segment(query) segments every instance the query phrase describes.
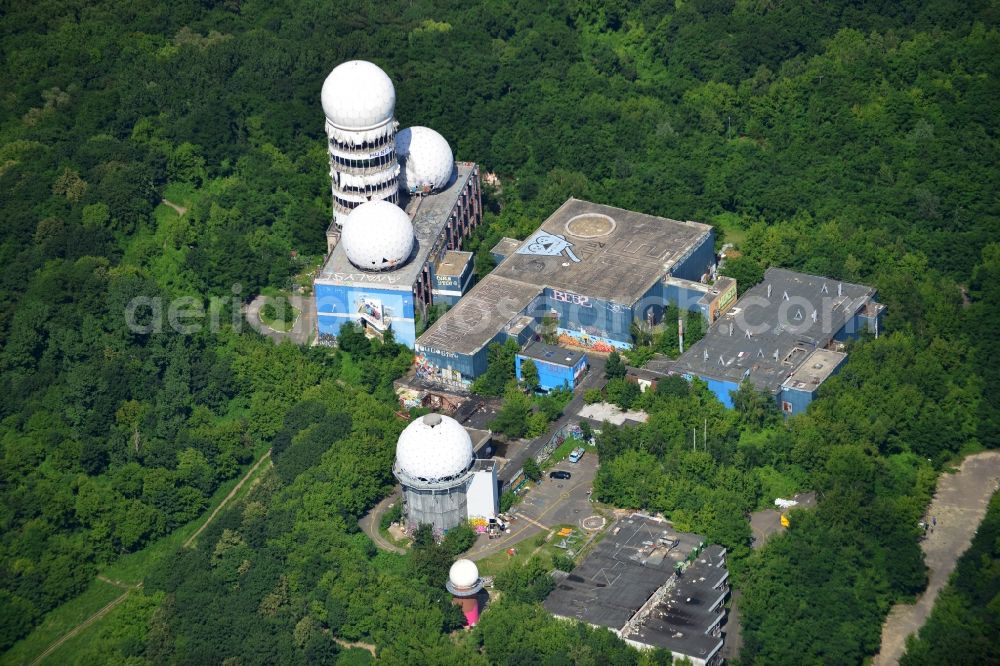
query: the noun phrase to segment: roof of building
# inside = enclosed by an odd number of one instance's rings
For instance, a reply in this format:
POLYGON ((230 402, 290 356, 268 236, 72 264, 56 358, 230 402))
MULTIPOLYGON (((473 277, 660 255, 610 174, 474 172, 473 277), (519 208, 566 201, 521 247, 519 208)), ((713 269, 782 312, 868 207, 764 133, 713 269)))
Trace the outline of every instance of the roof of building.
POLYGON ((435 274, 443 276, 460 276, 473 256, 472 252, 453 250, 448 250, 439 262, 435 265, 435 274))
POLYGON ((481 449, 492 440, 492 435, 491 431, 472 428, 467 426, 463 426, 470 437, 474 451, 475 451, 478 457, 480 457, 481 449))
POLYGON ((498 276, 576 293, 625 305, 631 305, 640 298, 712 230, 711 226, 699 223, 678 221, 571 198, 561 206, 509 256, 493 271, 498 276))
POLYGON ((647 368, 640 368, 628 367, 626 370, 626 377, 634 377, 641 380, 657 381, 667 376, 667 373, 647 368))
POLYGON ((457 176, 446 189, 438 193, 410 199, 405 210, 412 220, 416 247, 409 260, 397 269, 389 271, 374 272, 358 270, 348 259, 342 244, 338 244, 328 258, 316 280, 321 283, 328 282, 364 287, 376 286, 381 289, 411 291, 415 282, 431 251, 439 240, 447 222, 475 168, 473 163, 457 162, 457 176))
POLYGON ((788 376, 800 367, 815 349, 827 346, 835 335, 876 293, 874 288, 771 267, 766 272, 763 281, 746 292, 734 306, 711 326, 703 339, 693 345, 677 360, 673 371, 738 383, 747 377, 757 388, 776 392, 788 376))
POLYGON ((847 357, 846 353, 825 349, 816 349, 783 383, 783 387, 791 389, 812 392, 834 372, 847 357))
POLYGON ((728 573, 725 563, 725 549, 715 544, 705 548, 668 590, 663 599, 652 608, 648 614, 622 634, 623 638, 666 649, 698 659, 707 661, 722 647, 723 638, 714 631, 725 615, 720 606, 728 593, 728 573))
POLYGON ((487 345, 503 327, 516 318, 543 291, 540 286, 491 275, 480 282, 453 307, 426 330, 416 341, 418 351, 442 351, 458 354, 473 354, 487 345))
POLYGON ((662 354, 657 353, 643 367, 644 370, 661 376, 665 376, 669 374, 675 374, 674 369, 677 361, 662 354))
POLYGON ((704 539, 698 535, 676 532, 668 522, 636 515, 619 519, 594 549, 572 572, 561 580, 542 605, 555 615, 619 630, 673 574, 674 564, 682 561, 704 539))
POLYGON ((520 356, 558 365, 568 367, 575 367, 579 361, 585 357, 584 351, 576 350, 572 350, 541 342, 533 341, 528 344, 523 350, 519 352, 520 356))
POLYGON ((507 237, 503 237, 491 250, 491 254, 499 254, 505 257, 513 253, 520 245, 522 241, 507 237))
POLYGON ((418 348, 472 354, 484 347, 546 287, 631 306, 712 231, 711 226, 699 223, 677 221, 571 198, 564 203, 467 295, 416 340, 418 348), (504 307, 497 307, 502 298, 504 307))

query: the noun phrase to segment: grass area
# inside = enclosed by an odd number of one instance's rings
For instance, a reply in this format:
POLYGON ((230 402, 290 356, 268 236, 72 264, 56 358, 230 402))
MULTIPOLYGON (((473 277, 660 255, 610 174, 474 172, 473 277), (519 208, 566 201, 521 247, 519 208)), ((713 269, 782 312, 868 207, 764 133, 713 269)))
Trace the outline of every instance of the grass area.
POLYGON ((584 446, 584 441, 569 437, 553 451, 551 455, 542 463, 541 468, 546 470, 566 458, 575 448, 584 446))
POLYGON ((43 664, 90 663, 108 663, 112 661, 107 651, 110 643, 119 645, 124 635, 134 635, 136 628, 147 627, 155 610, 163 601, 163 593, 148 595, 140 589, 130 593, 126 599, 93 625, 71 638, 61 645, 46 658, 43 664))
POLYGON ((264 316, 263 307, 260 312, 260 318, 262 323, 275 331, 284 332, 288 332, 293 328, 295 321, 300 316, 300 311, 292 306, 288 305, 287 307, 291 307, 293 317, 291 322, 285 322, 284 320, 275 318, 275 319, 268 318, 264 316))
POLYGON ((163 194, 163 198, 183 207, 188 208, 199 200, 205 193, 189 183, 169 183, 164 189, 163 194))
MULTIPOLYGON (((123 593, 122 589, 95 579, 83 593, 50 611, 41 624, 0 658, 0 664, 28 663, 66 632, 95 613, 123 593)), ((211 497, 206 511, 198 518, 136 552, 124 556, 100 572, 109 579, 135 585, 143 580, 147 572, 178 549, 201 526, 246 473, 244 470, 239 476, 222 484, 211 497)), ((57 654, 65 657, 72 654, 71 646, 86 644, 98 628, 113 620, 119 608, 99 620, 68 642, 47 659, 47 663, 60 663, 66 659, 54 660, 57 654)), ((250 476, 228 505, 234 504, 248 492, 253 483, 270 465, 265 462, 250 476)), ((255 463, 268 448, 262 445, 253 453, 255 463)))
POLYGON ((710 222, 720 230, 724 242, 731 243, 739 249, 746 240, 745 220, 740 216, 734 213, 722 213, 714 217, 710 222))
POLYGON ((571 528, 579 539, 576 545, 580 549, 590 536, 578 527, 570 524, 563 524, 554 527, 529 538, 514 545, 515 555, 508 555, 506 551, 499 552, 477 561, 477 566, 482 575, 495 575, 507 567, 525 563, 534 556, 540 557, 546 567, 552 568, 552 556, 558 554, 566 555, 566 550, 556 546, 563 538, 555 535, 563 528, 571 528))
POLYGON ((85 620, 122 594, 124 590, 115 586, 95 579, 83 593, 48 613, 42 623, 29 635, 14 645, 0 657, 0 664, 27 664, 51 644, 75 626, 85 620))

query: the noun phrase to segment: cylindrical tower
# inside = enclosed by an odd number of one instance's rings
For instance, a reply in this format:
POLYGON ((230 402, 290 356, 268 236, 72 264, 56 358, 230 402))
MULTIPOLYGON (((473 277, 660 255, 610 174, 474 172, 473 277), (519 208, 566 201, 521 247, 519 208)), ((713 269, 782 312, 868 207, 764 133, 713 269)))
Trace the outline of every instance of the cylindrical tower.
POLYGON ((449 573, 449 579, 446 584, 446 588, 453 596, 453 603, 460 606, 466 619, 467 625, 471 627, 477 624, 479 617, 479 608, 478 595, 484 586, 475 563, 467 559, 459 559, 451 567, 449 573))
POLYGON ((395 132, 398 125, 394 117, 395 93, 392 81, 379 67, 370 62, 357 60, 342 63, 330 73, 323 84, 321 98, 325 115, 331 171, 334 221, 341 227, 351 210, 368 201, 385 200, 399 204, 398 176, 400 171, 395 148, 395 132))
POLYGON ((474 475, 475 456, 470 436, 462 426, 452 418, 438 414, 427 414, 409 424, 399 436, 393 473, 402 485, 405 521, 410 528, 429 523, 440 534, 468 520, 467 488, 474 475))

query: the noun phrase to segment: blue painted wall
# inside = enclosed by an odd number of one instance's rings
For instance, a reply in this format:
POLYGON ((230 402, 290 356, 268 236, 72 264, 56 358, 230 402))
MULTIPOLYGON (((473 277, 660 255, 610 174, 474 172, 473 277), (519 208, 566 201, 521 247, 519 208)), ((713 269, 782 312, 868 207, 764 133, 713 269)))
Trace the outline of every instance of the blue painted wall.
POLYGON ((794 415, 805 411, 810 403, 816 398, 816 392, 789 388, 782 388, 778 396, 779 407, 785 415, 794 415))
POLYGON ((631 347, 631 334, 632 308, 579 294, 549 289, 545 289, 543 294, 545 311, 558 313, 558 328, 566 331, 574 337, 600 339, 612 341, 615 346, 631 347))
MULTIPOLYGON (((586 357, 584 356, 572 367, 556 364, 532 358, 538 371, 539 385, 543 390, 550 390, 566 386, 572 390, 576 385, 576 378, 581 376, 586 367, 586 357)), ((528 357, 518 354, 515 360, 516 379, 522 380, 521 369, 523 361, 528 357)))
MULTIPOLYGON (((709 389, 724 406, 731 409, 734 406, 731 393, 737 391, 739 387, 737 383, 728 381, 720 380, 708 377, 698 376, 701 380, 705 381, 709 389)), ((691 380, 691 375, 684 375, 685 379, 691 380)))
POLYGON ((884 330, 883 318, 885 310, 883 309, 879 314, 874 317, 870 317, 865 315, 860 312, 846 322, 844 327, 834 335, 834 339, 843 342, 856 339, 866 332, 874 334, 876 330, 875 321, 878 320, 878 324, 877 329, 881 335, 884 330))
POLYGON ((867 329, 866 325, 862 324, 860 316, 857 315, 846 321, 845 325, 832 337, 841 342, 857 339, 863 331, 867 329))
POLYGON ((689 256, 680 260, 674 267, 672 274, 677 277, 693 281, 700 281, 702 277, 710 268, 715 261, 715 253, 714 249, 715 239, 714 228, 703 240, 699 245, 695 247, 689 256))
MULTIPOLYGON (((456 388, 467 389, 473 380, 486 370, 488 362, 488 352, 489 344, 476 353, 470 355, 430 349, 417 350, 415 357, 415 368, 418 378, 433 382, 452 386, 456 388)), ((500 334, 493 341, 499 341, 500 334)))
POLYGON ((707 322, 708 314, 708 307, 700 305, 699 302, 706 294, 703 292, 677 285, 671 284, 662 284, 662 297, 664 301, 674 305, 680 309, 696 312, 700 312, 707 322))
POLYGON ((534 338, 535 334, 534 326, 528 325, 515 336, 508 331, 503 331, 500 342, 504 342, 508 339, 513 339, 518 345, 518 346, 523 348, 530 340, 534 338))
POLYGON ((345 321, 360 322, 364 316, 358 311, 364 301, 375 301, 381 303, 384 316, 389 319, 397 342, 413 347, 415 339, 414 306, 412 292, 316 283, 313 288, 317 311, 318 331, 321 336, 336 336, 345 321))

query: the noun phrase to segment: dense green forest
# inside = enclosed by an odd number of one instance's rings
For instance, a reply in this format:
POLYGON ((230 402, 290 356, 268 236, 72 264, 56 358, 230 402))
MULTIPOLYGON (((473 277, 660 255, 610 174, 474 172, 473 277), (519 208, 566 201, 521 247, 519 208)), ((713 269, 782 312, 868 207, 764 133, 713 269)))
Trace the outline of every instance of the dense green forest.
POLYGON ((994 494, 985 517, 969 548, 958 561, 949 585, 940 592, 930 617, 917 636, 911 637, 907 643, 907 652, 900 661, 901 666, 929 666, 944 663, 968 665, 1000 662, 1000 644, 996 639, 1000 626, 1000 494, 994 494))
MULTIPOLYGON (((740 392, 737 411, 726 412, 700 387, 666 383, 660 393, 627 397, 653 414, 643 429, 610 429, 601 439, 600 496, 620 505, 655 508, 733 548, 734 581, 744 590, 746 663, 855 663, 877 648, 878 626, 892 601, 917 592, 925 580, 914 528, 940 466, 957 454, 1000 442, 1000 367, 990 357, 1000 340, 1000 224, 997 120, 1000 6, 995 1, 759 2, 716 0, 514 2, 180 0, 175 2, 0 2, 3 95, 0 99, 0 497, 0 650, 27 634, 46 612, 80 592, 101 568, 199 516, 216 488, 271 446, 276 465, 250 497, 154 574, 125 607, 129 619, 79 659, 148 662, 329 662, 346 656, 330 637, 372 643, 388 662, 635 663, 645 659, 607 634, 556 623, 513 590, 469 636, 450 640, 455 617, 435 583, 437 550, 402 558, 375 552, 354 521, 386 492, 397 421, 390 383, 409 363, 407 350, 350 336, 341 352, 274 345, 239 325, 240 304, 266 286, 281 288, 322 253, 330 211, 320 87, 330 68, 351 57, 374 60, 394 79, 402 125, 430 125, 450 140, 457 156, 498 174, 501 187, 487 193, 487 223, 473 242, 479 271, 489 270, 488 249, 503 235, 523 236, 569 196, 716 225, 743 253, 726 267, 745 290, 772 264, 873 284, 888 305, 887 336, 855 345, 849 364, 805 415, 783 423, 753 391, 740 392), (809 487, 820 492, 819 509, 799 516, 787 534, 750 555, 744 513, 780 494, 809 487), (127 306, 137 298, 166 303, 180 297, 217 300, 219 325, 184 334, 170 326, 128 327, 127 306), (191 200, 183 217, 156 207, 169 188, 191 200), (704 427, 708 446, 688 451, 690 427, 704 427)), ((160 321, 153 306, 139 311, 142 324, 160 321)))

